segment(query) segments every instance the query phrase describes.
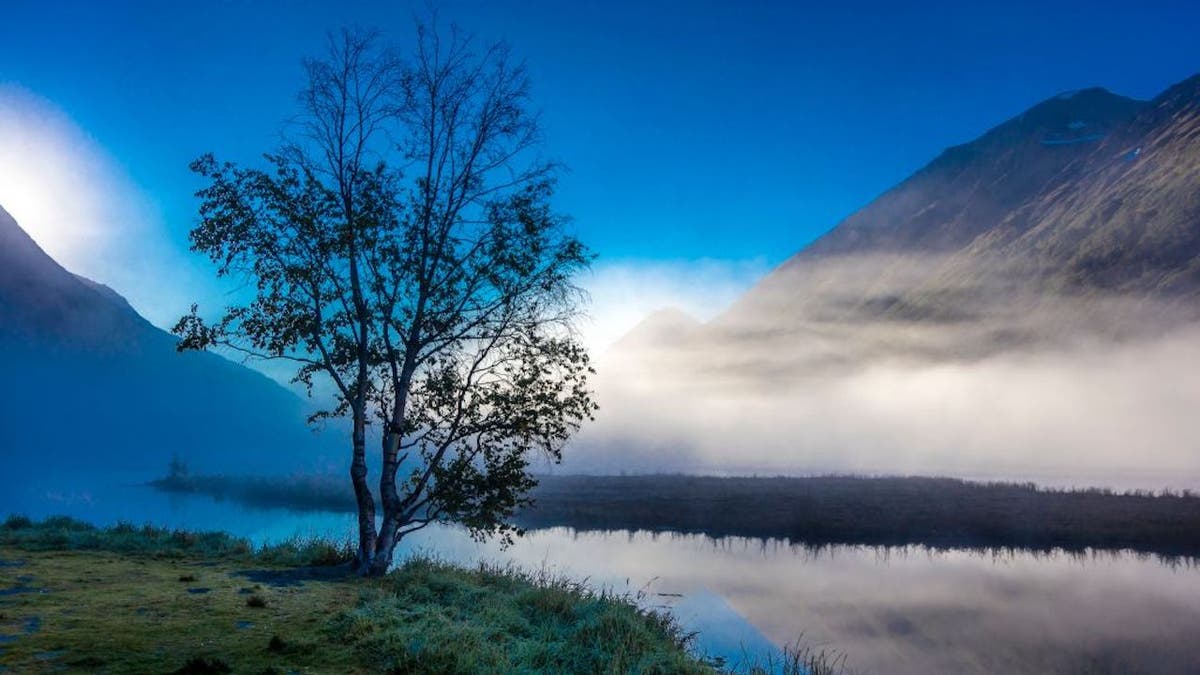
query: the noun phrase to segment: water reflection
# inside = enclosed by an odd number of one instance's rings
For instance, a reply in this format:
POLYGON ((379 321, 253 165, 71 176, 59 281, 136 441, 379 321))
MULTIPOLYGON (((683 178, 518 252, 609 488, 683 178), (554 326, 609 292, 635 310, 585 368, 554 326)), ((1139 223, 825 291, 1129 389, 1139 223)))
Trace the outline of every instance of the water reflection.
POLYGON ((919 547, 888 549, 838 546, 814 550, 778 542, 644 534, 573 534, 563 529, 535 533, 509 553, 520 560, 549 560, 576 573, 600 577, 624 576, 685 597, 703 593, 715 594, 777 646, 803 636, 808 643, 844 651, 855 668, 876 673, 1200 672, 1200 571, 1188 562, 1166 566, 1153 557, 1114 553, 1084 555, 932 551, 919 547))
MULTIPOLYGON (((458 562, 507 562, 587 578, 591 584, 642 594, 644 603, 673 609, 689 629, 701 631, 699 647, 708 653, 738 659, 743 651, 757 654, 804 636, 805 642, 846 652, 850 667, 872 673, 1200 672, 1200 572, 1190 560, 1166 564, 1152 556, 1121 553, 1067 554, 1062 553, 933 551, 918 547, 885 549, 839 546, 807 548, 783 542, 652 533, 576 532, 562 528, 533 532, 509 549, 474 542, 456 529, 426 530, 405 543, 406 552, 427 551, 458 562)), ((103 524, 123 520, 189 528, 225 529, 260 542, 310 535, 346 538, 353 529, 350 515, 255 511, 201 497, 167 496, 142 488, 117 485, 81 496, 68 490, 51 495, 29 491, 4 496, 0 511, 22 511, 36 517, 63 512, 103 524)))

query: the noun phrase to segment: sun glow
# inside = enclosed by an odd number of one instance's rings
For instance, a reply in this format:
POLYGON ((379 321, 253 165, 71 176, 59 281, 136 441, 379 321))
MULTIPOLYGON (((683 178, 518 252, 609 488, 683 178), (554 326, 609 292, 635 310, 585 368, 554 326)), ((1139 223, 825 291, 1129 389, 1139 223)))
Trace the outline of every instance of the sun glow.
POLYGON ((47 102, 17 87, 0 87, 0 203, 47 253, 72 270, 95 269, 96 256, 102 253, 107 241, 104 224, 114 215, 111 200, 105 196, 116 187, 95 142, 80 130, 64 115, 47 102))
POLYGON ((0 83, 0 204, 53 259, 72 272, 112 287, 153 323, 160 326, 171 324, 190 303, 210 290, 195 284, 193 272, 177 246, 173 246, 157 207, 102 145, 55 105, 19 86, 0 83))

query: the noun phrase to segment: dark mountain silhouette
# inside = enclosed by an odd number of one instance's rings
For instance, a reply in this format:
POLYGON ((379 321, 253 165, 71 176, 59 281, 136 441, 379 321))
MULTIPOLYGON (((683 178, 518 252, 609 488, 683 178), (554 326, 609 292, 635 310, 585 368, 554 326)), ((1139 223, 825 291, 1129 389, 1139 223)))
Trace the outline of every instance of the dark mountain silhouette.
POLYGON ((68 272, 46 254, 4 210, 0 209, 0 444, 5 466, 1 484, 51 484, 60 476, 73 476, 100 471, 159 476, 175 454, 196 469, 245 473, 287 473, 341 463, 334 430, 315 435, 305 424, 307 402, 264 375, 212 353, 177 353, 175 337, 149 324, 114 290, 68 272))

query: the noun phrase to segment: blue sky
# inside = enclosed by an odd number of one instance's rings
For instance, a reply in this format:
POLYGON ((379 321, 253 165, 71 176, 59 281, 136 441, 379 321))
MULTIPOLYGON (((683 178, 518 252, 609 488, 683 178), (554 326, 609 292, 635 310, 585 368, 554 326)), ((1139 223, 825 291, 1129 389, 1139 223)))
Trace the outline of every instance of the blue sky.
MULTIPOLYGON (((1200 69, 1200 6, 1196 3, 930 3, 915 9, 898 3, 515 1, 446 0, 437 4, 441 15, 486 39, 506 38, 529 66, 546 127, 547 151, 571 167, 561 180, 558 206, 574 217, 578 232, 601 256, 599 275, 638 289, 640 269, 662 282, 662 292, 630 304, 624 323, 655 302, 680 304, 704 315, 879 193, 927 162, 946 146, 963 142, 1057 92, 1096 85, 1145 99, 1200 69)), ((401 45, 411 37, 412 16, 425 10, 425 2, 53 2, 6 0, 0 24, 0 85, 36 109, 32 117, 53 117, 60 137, 68 127, 102 168, 137 206, 122 210, 102 227, 139 233, 91 260, 77 248, 71 263, 108 280, 157 323, 187 308, 175 306, 206 274, 184 255, 187 229, 194 223, 196 182, 187 169, 188 160, 205 151, 244 161, 272 148, 281 122, 291 114, 301 75, 299 59, 320 51, 325 31, 351 24, 379 26, 401 45), (113 271, 122 255, 125 268, 146 257, 177 261, 178 276, 152 285, 181 287, 168 301, 113 271)), ((7 172, 0 153, 0 179, 21 172, 21 158, 9 153, 7 172)), ((623 294, 620 284, 597 294, 614 302, 623 294)))

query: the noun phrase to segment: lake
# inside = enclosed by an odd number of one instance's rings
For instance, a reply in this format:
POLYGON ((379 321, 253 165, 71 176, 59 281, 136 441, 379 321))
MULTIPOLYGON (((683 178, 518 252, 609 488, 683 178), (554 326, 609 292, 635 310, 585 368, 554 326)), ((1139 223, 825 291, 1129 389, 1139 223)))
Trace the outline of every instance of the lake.
MULTIPOLYGON (((643 604, 671 609, 689 631, 698 631, 697 649, 736 662, 745 655, 760 656, 795 642, 846 654, 847 665, 861 673, 903 673, 1200 672, 1200 570, 1192 563, 1126 553, 1067 554, 1063 553, 932 551, 920 547, 888 548, 837 546, 812 549, 776 541, 638 532, 576 532, 563 528, 534 531, 506 550, 493 543, 478 544, 454 528, 431 528, 404 542, 404 552, 422 551, 465 564, 486 560, 585 578, 593 585, 641 595, 643 604)), ((223 529, 260 543, 296 536, 349 537, 353 529, 352 516, 253 509, 200 496, 169 495, 134 485, 132 480, 48 490, 30 487, 11 490, 0 500, 0 512, 22 512, 33 517, 62 513, 102 524, 125 521, 193 529, 223 529)))

